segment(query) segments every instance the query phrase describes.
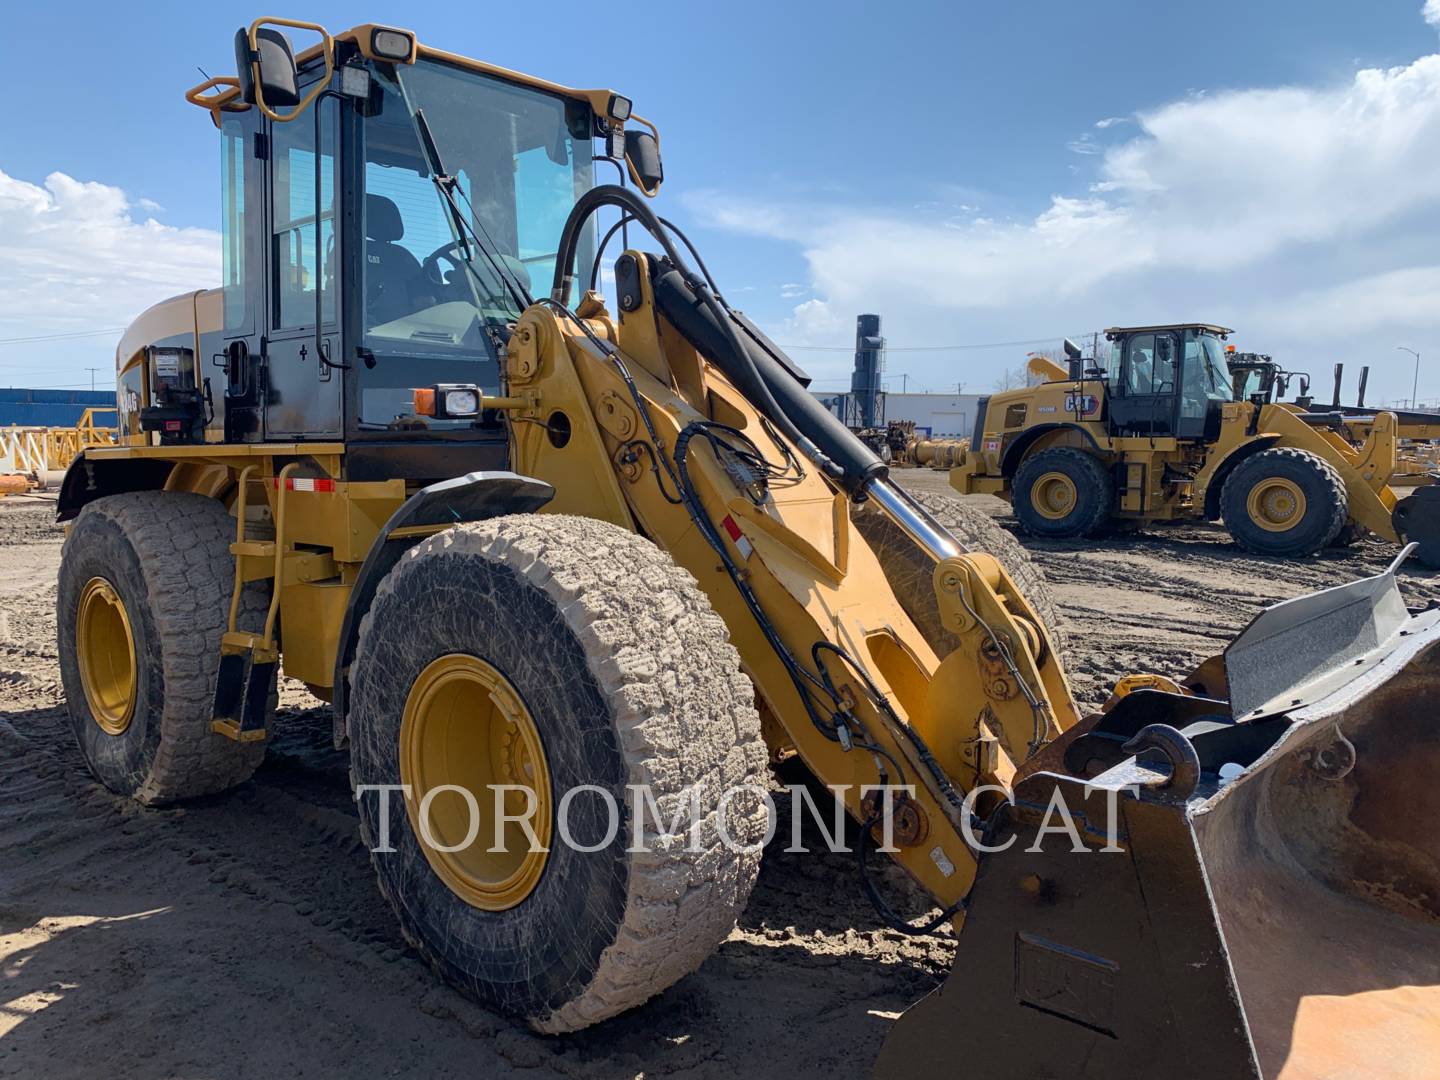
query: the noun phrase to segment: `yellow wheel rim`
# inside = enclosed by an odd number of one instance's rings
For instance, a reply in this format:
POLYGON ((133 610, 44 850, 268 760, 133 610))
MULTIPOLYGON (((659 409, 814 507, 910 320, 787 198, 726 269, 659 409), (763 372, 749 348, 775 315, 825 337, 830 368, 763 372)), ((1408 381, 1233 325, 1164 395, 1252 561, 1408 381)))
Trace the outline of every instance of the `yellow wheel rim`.
POLYGON ((486 911, 502 911, 520 904, 537 885, 546 863, 551 834, 552 804, 550 776, 538 730, 519 693, 499 671, 478 657, 452 653, 430 663, 415 681, 405 703, 400 732, 400 780, 409 787, 405 808, 429 865, 455 894, 473 906, 486 911), (523 817, 531 804, 530 833, 520 821, 508 820, 497 829, 497 788, 504 786, 498 801, 507 818, 523 817), (460 791, 434 789, 454 786, 474 795, 473 805, 460 791))
POLYGON ((137 685, 137 661, 131 625, 123 602, 109 581, 97 576, 87 582, 80 595, 77 612, 76 637, 78 665, 83 689, 91 716, 102 730, 113 736, 124 734, 134 715, 137 685))
POLYGON ((1038 478, 1032 488, 1031 500, 1035 510, 1042 516, 1050 520, 1062 520, 1074 511, 1078 497, 1078 493, 1074 482, 1066 473, 1051 470, 1038 478))
POLYGON ((1247 512, 1252 521, 1262 529, 1272 532, 1285 532, 1299 524, 1304 517, 1307 509, 1307 500, 1299 486, 1290 480, 1278 477, 1270 477, 1260 481, 1251 490, 1247 499, 1247 512))

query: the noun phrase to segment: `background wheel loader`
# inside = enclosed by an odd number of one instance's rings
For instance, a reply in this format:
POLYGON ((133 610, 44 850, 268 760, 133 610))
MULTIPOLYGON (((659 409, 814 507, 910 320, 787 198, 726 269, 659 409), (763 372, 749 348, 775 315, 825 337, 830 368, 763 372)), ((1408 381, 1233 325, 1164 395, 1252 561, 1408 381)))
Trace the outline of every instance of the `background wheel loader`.
POLYGON ((1440 415, 1347 408, 1335 407, 1317 410, 1308 395, 1291 402, 1276 401, 1274 364, 1250 365, 1232 373, 1223 341, 1232 331, 1206 323, 1108 329, 1110 361, 1102 370, 1068 341, 1069 371, 1055 364, 1042 384, 981 398, 971 446, 950 477, 961 493, 991 493, 1011 501, 1018 523, 1031 535, 1052 538, 1085 537, 1112 523, 1221 519, 1239 546, 1260 555, 1305 556, 1369 532, 1391 541, 1415 539, 1427 564, 1440 566, 1440 491, 1401 501, 1391 486, 1400 438, 1429 439, 1440 436, 1440 415))
POLYGON ((546 1032, 576 1031, 641 1003, 693 970, 731 929, 755 879, 766 814, 755 793, 769 761, 798 756, 858 821, 856 881, 900 933, 957 927, 960 957, 947 983, 896 1023, 878 1067, 883 1074, 1322 1076, 1430 1074, 1440 1013, 1440 853, 1435 832, 1440 612, 1407 613, 1391 572, 1275 607, 1184 683, 1155 675, 1124 681, 1107 711, 1082 718, 1067 686, 1053 600, 1016 545, 956 499, 918 504, 891 485, 885 465, 806 392, 804 374, 724 299, 683 237, 644 202, 662 183, 658 137, 619 93, 571 89, 425 47, 405 30, 367 25, 332 37, 317 26, 264 19, 237 34, 238 73, 190 91, 221 131, 225 283, 149 309, 126 332, 117 355, 121 445, 87 450, 65 477, 58 622, 63 681, 76 736, 92 772, 114 791, 156 804, 240 784, 263 756, 280 669, 331 701, 378 882, 414 948, 463 991, 546 1032), (893 857, 941 909, 926 925, 903 923, 878 891, 873 864, 887 835, 893 857), (647 239, 617 254, 614 310, 593 289, 606 248, 594 221, 604 208, 647 239), (621 165, 632 186, 593 185, 602 157, 621 165), (316 32, 319 44, 296 55, 280 26, 316 32), (667 823, 694 798, 692 844, 667 823), (657 815, 624 796, 648 792, 657 815))

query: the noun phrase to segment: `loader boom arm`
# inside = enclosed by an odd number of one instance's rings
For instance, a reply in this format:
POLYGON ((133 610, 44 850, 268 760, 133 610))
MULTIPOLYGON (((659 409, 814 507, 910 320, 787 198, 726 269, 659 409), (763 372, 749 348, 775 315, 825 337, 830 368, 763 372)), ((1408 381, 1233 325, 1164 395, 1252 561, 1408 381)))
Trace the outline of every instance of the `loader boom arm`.
POLYGON ((946 627, 962 640, 962 648, 938 657, 906 613, 852 519, 857 503, 778 430, 713 357, 699 353, 657 305, 653 281, 669 269, 631 250, 638 293, 615 320, 592 295, 572 314, 553 302, 536 304, 521 319, 509 349, 509 393, 532 403, 511 417, 515 469, 556 485, 557 497, 547 510, 605 518, 648 535, 694 575, 724 621, 766 708, 813 773, 840 791, 848 811, 861 822, 884 816, 869 790, 886 784, 913 787, 904 815, 895 814, 895 857, 947 910, 958 909, 974 878, 975 858, 965 833, 975 808, 964 796, 981 784, 1005 784, 1033 753, 1079 717, 1041 620, 997 561, 984 553, 965 553, 884 479, 872 479, 864 496, 933 552, 935 590, 946 627), (762 478, 752 456, 769 461, 774 473, 762 478))

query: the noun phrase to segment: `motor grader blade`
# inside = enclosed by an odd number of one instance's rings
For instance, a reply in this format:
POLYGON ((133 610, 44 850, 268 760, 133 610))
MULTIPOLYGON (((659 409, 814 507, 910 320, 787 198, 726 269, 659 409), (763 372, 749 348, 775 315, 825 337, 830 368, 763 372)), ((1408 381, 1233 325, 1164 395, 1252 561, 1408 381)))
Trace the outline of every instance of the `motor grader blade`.
POLYGON ((1399 560, 1386 574, 1277 605, 1259 617, 1225 652, 1231 699, 1248 704, 1237 721, 1224 701, 1139 690, 1049 745, 1019 776, 1012 799, 992 819, 981 861, 947 982, 897 1020, 876 1065, 879 1077, 954 1075, 1228 1078, 1434 1077, 1440 1069, 1440 655, 1440 609, 1408 614, 1393 579, 1399 560), (1060 828, 1059 798, 1072 813, 1081 848, 1060 828))

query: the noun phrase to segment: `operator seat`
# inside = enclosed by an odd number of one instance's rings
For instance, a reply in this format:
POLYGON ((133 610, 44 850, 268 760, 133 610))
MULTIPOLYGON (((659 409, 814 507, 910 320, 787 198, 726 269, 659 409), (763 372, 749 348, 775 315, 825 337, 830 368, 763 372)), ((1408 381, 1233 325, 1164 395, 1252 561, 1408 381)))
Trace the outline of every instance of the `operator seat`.
POLYGON ((412 252, 397 243, 404 235, 403 219, 395 203, 382 195, 366 195, 365 216, 366 250, 367 265, 365 273, 366 287, 367 325, 379 325, 410 314, 417 309, 411 291, 420 281, 422 274, 419 260, 412 252))

